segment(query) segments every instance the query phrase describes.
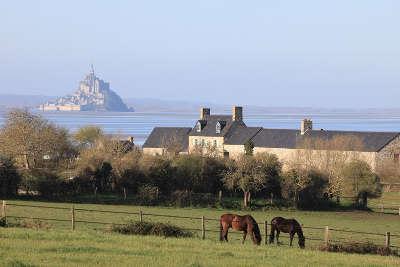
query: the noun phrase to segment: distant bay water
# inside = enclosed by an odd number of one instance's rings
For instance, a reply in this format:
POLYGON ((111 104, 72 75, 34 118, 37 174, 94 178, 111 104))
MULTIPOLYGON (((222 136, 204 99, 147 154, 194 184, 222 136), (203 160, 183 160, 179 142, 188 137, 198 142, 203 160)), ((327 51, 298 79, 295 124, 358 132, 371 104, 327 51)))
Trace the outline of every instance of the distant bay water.
MULTIPOLYGON (((154 127, 171 127, 175 126, 192 127, 195 123, 199 116, 198 112, 125 112, 121 113, 115 112, 36 112, 50 121, 67 128, 72 132, 85 125, 94 125, 102 127, 106 133, 117 134, 124 136, 133 136, 139 145, 143 144, 148 135, 154 127)), ((300 127, 300 121, 304 118, 312 118, 314 129, 337 130, 370 131, 400 131, 400 111, 396 110, 392 111, 367 110, 359 111, 333 111, 299 112, 248 112, 248 114, 245 109, 244 117, 245 123, 249 126, 260 126, 266 128, 274 128, 297 129, 300 127)), ((0 126, 4 123, 5 112, 0 112, 0 126)))

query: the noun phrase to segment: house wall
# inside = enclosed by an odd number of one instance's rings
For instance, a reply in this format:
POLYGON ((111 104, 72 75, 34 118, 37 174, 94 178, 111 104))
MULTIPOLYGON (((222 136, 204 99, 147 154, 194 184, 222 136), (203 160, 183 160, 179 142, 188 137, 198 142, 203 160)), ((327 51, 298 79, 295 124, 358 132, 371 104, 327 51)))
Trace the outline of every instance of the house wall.
POLYGON ((212 150, 216 153, 220 155, 223 155, 224 145, 224 138, 222 137, 218 137, 198 136, 189 136, 189 153, 196 151, 198 151, 198 149, 200 149, 202 153, 206 153, 212 150), (216 140, 217 144, 214 148, 214 140, 216 140), (197 140, 197 145, 196 147, 195 140, 197 140), (202 142, 204 142, 204 146, 202 146, 202 142))
POLYGON ((292 164, 296 164, 296 162, 301 162, 306 164, 308 162, 315 165, 320 165, 328 161, 330 157, 339 157, 344 158, 346 162, 348 162, 354 159, 359 159, 364 161, 368 163, 374 171, 376 169, 376 165, 377 153, 375 152, 344 151, 313 150, 295 149, 278 148, 274 148, 254 147, 254 153, 261 153, 265 152, 275 154, 282 163, 284 169, 288 168, 292 164))
POLYGON ((386 145, 385 147, 378 152, 378 156, 377 160, 380 161, 390 159, 394 159, 394 154, 400 154, 400 136, 397 137, 386 145))
POLYGON ((224 151, 230 152, 229 153, 229 158, 231 158, 235 159, 239 157, 241 155, 245 153, 245 150, 244 145, 224 145, 224 151))
POLYGON ((143 153, 149 155, 162 155, 164 150, 163 148, 143 148, 143 153))

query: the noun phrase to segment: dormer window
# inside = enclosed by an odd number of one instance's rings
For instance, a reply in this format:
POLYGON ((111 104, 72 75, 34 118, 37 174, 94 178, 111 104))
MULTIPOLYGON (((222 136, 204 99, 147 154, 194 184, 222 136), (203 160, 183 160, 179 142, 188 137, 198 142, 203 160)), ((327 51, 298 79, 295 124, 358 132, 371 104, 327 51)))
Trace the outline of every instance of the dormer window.
POLYGON ((225 121, 218 121, 216 125, 216 133, 219 134, 220 134, 226 123, 225 121))
POLYGON ((200 121, 198 121, 196 125, 196 132, 201 132, 202 128, 200 121))
POLYGON ((201 132, 204 127, 205 127, 206 123, 207 122, 203 120, 199 120, 196 124, 195 129, 196 132, 201 132))

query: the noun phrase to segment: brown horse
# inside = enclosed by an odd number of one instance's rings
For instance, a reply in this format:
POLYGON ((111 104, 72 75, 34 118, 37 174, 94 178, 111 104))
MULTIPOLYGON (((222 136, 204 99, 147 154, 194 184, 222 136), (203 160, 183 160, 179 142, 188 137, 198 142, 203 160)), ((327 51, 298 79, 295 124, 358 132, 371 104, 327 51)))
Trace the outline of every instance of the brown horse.
POLYGON ((280 217, 276 217, 272 219, 271 224, 271 230, 270 234, 269 243, 273 243, 274 241, 274 235, 276 230, 276 236, 277 244, 279 244, 279 235, 281 231, 285 233, 289 233, 290 237, 290 246, 292 246, 292 242, 295 234, 297 233, 298 237, 298 243, 300 248, 304 248, 305 246, 305 237, 304 237, 302 229, 299 223, 294 219, 287 219, 280 217))
POLYGON ((251 237, 254 244, 260 245, 261 241, 261 236, 259 228, 257 223, 253 217, 249 215, 242 216, 234 214, 223 214, 220 219, 220 241, 228 241, 228 229, 231 228, 238 231, 243 231, 243 239, 242 243, 244 243, 247 235, 249 233, 251 237))

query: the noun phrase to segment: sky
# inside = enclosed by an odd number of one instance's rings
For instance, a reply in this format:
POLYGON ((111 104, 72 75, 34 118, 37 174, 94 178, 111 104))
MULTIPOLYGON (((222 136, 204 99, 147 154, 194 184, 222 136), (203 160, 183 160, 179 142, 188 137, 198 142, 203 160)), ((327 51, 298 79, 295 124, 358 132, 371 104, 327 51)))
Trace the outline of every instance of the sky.
POLYGON ((76 90, 79 82, 93 64, 97 75, 111 83, 111 87, 124 98, 149 98, 243 105, 348 108, 391 108, 400 106, 400 0, 345 0, 323 1, 318 0, 240 1, 205 0, 193 1, 162 0, 130 1, 114 0, 80 1, 0 0, 0 94, 66 95, 76 90))

